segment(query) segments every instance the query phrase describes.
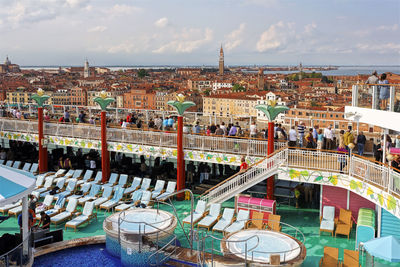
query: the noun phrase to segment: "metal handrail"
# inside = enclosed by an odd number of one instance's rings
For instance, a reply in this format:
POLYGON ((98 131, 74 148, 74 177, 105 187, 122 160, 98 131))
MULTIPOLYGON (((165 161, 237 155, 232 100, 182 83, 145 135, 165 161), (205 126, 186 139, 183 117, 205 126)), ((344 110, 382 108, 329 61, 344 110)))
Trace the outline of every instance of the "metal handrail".
MULTIPOLYGON (((141 225, 143 224, 157 230, 156 236, 156 240, 157 250, 151 254, 148 258, 148 262, 151 262, 150 259, 156 255, 161 251, 168 246, 174 241, 175 241, 174 251, 168 254, 168 256, 164 257, 164 259, 176 252, 176 246, 177 236, 176 235, 165 230, 157 227, 154 224, 159 224, 168 220, 172 220, 174 218, 172 217, 167 219, 153 224, 149 223, 145 222, 139 222, 135 221, 125 220, 125 215, 126 211, 122 211, 118 216, 118 242, 121 243, 120 234, 121 236, 120 227, 121 223, 123 222, 134 223, 139 224, 139 231, 138 236, 143 237, 146 233, 145 231, 146 227, 142 228, 145 230, 142 234, 141 229, 141 225), (167 244, 160 248, 158 248, 159 232, 167 233, 169 235, 173 237, 167 244), (120 221, 121 217, 122 213, 124 217, 122 222, 120 221)), ((141 242, 142 238, 139 238, 139 251, 141 251, 141 242)), ((156 265, 154 266, 158 266, 158 256, 156 259, 156 265)), ((151 267, 153 265, 150 263, 151 267)))
POLYGON ((1 255, 0 256, 0 260, 3 259, 4 259, 5 265, 7 267, 9 266, 9 259, 10 254, 14 253, 16 250, 20 248, 20 265, 18 266, 25 266, 21 263, 23 263, 23 245, 26 241, 28 244, 28 255, 31 255, 32 250, 31 249, 31 245, 30 247, 29 242, 31 235, 31 234, 29 231, 28 234, 22 242, 15 247, 9 251, 1 255))

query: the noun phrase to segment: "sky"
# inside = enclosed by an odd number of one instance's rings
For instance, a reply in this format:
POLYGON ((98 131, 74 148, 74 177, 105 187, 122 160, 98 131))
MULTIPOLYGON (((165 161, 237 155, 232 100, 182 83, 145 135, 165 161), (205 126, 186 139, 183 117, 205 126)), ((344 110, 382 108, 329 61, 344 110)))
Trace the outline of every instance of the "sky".
POLYGON ((215 0, 35 0, 0 0, 0 60, 3 61, 7 55, 13 63, 23 65, 53 65, 57 66, 82 65, 86 58, 93 65, 198 65, 218 65, 219 49, 222 43, 225 54, 225 65, 296 65, 301 62, 305 65, 400 65, 400 0, 215 0))

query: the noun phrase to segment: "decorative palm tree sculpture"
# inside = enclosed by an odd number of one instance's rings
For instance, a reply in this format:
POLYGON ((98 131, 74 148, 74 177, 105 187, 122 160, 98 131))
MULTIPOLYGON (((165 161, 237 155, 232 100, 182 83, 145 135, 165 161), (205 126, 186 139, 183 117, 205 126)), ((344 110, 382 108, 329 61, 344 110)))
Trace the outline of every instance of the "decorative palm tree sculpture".
MULTIPOLYGON (((277 116, 282 112, 289 110, 289 108, 285 106, 277 105, 276 106, 276 101, 267 100, 267 104, 263 104, 255 106, 256 109, 264 113, 268 119, 268 143, 267 154, 269 155, 273 153, 274 151, 274 121, 277 116)), ((274 197, 274 178, 273 176, 267 179, 267 198, 269 199, 273 199, 274 197)))
POLYGON ((39 171, 40 173, 48 171, 47 170, 47 148, 44 147, 44 143, 43 122, 43 105, 46 100, 50 98, 50 96, 44 94, 44 92, 40 87, 37 91, 37 93, 32 96, 32 99, 37 102, 38 108, 38 130, 39 152, 39 171))
POLYGON ((110 168, 109 155, 107 145, 106 121, 106 116, 107 106, 115 101, 115 99, 113 98, 109 98, 108 99, 106 91, 102 91, 99 97, 94 98, 93 100, 100 105, 101 109, 101 151, 102 157, 101 155, 102 161, 102 183, 108 182, 107 181, 110 174, 110 168))
MULTIPOLYGON (((185 101, 185 96, 181 94, 177 94, 177 101, 168 101, 167 104, 173 107, 177 110, 178 114, 177 138, 177 192, 185 188, 185 166, 184 162, 183 143, 183 115, 185 111, 190 107, 195 106, 195 103, 190 101, 185 101)), ((178 196, 182 200, 183 194, 178 196)))

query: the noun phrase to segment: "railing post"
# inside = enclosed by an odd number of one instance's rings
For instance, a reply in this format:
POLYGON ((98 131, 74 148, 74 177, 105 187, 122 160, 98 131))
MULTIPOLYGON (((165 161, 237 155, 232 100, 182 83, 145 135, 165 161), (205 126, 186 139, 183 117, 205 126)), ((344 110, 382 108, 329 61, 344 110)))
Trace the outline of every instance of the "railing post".
POLYGON ((378 109, 379 102, 378 97, 378 89, 376 85, 372 86, 372 109, 378 109))
POLYGON ((394 86, 390 86, 390 91, 389 106, 389 111, 393 111, 392 112, 394 111, 395 101, 396 97, 395 99, 395 88, 394 86))
POLYGON ((358 105, 358 92, 359 86, 357 85, 353 85, 352 88, 352 105, 353 107, 357 107, 358 105))
POLYGON ((393 177, 393 171, 388 165, 388 185, 387 192, 389 193, 391 190, 394 191, 393 184, 394 184, 393 177))

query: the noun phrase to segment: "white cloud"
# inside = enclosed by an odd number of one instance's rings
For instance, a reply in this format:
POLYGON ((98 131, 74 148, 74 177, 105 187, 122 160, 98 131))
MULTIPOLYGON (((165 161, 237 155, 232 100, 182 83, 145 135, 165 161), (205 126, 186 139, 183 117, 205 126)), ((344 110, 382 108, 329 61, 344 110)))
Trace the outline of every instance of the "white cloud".
POLYGON ((90 28, 86 31, 89 32, 103 32, 108 28, 105 26, 96 26, 91 28, 90 28))
POLYGON ((289 39, 295 38, 295 33, 293 29, 294 23, 285 23, 281 21, 272 25, 265 31, 261 35, 258 42, 257 41, 256 47, 257 51, 261 52, 265 52, 270 50, 281 49, 285 48, 287 46, 289 39))
POLYGON ((400 54, 400 44, 391 42, 387 42, 389 43, 372 44, 366 43, 360 43, 356 45, 356 48, 361 51, 364 52, 376 53, 383 54, 389 54, 391 53, 400 54))
POLYGON ((228 52, 229 51, 239 46, 242 42, 242 35, 245 29, 246 25, 245 23, 241 23, 238 29, 236 29, 226 36, 227 42, 226 40, 225 47, 228 52))
POLYGON ((141 8, 135 6, 122 4, 116 4, 111 8, 106 10, 106 14, 107 12, 112 17, 124 15, 129 15, 135 12, 138 12, 142 10, 141 8))
POLYGON ((174 39, 171 41, 163 45, 158 48, 153 50, 153 53, 163 53, 167 52, 186 53, 190 53, 196 50, 203 45, 213 40, 213 31, 207 27, 204 31, 199 29, 191 28, 187 29, 185 28, 180 32, 173 35, 174 39))
POLYGON ((168 24, 168 19, 166 17, 162 17, 164 18, 161 18, 154 23, 155 26, 161 28, 163 28, 167 26, 168 24))
POLYGON ((399 29, 399 25, 397 24, 393 24, 395 25, 382 25, 378 27, 377 28, 378 31, 397 31, 399 29))
POLYGON ((313 33, 313 32, 317 27, 316 23, 312 22, 314 23, 308 24, 304 27, 304 33, 309 34, 313 33))

